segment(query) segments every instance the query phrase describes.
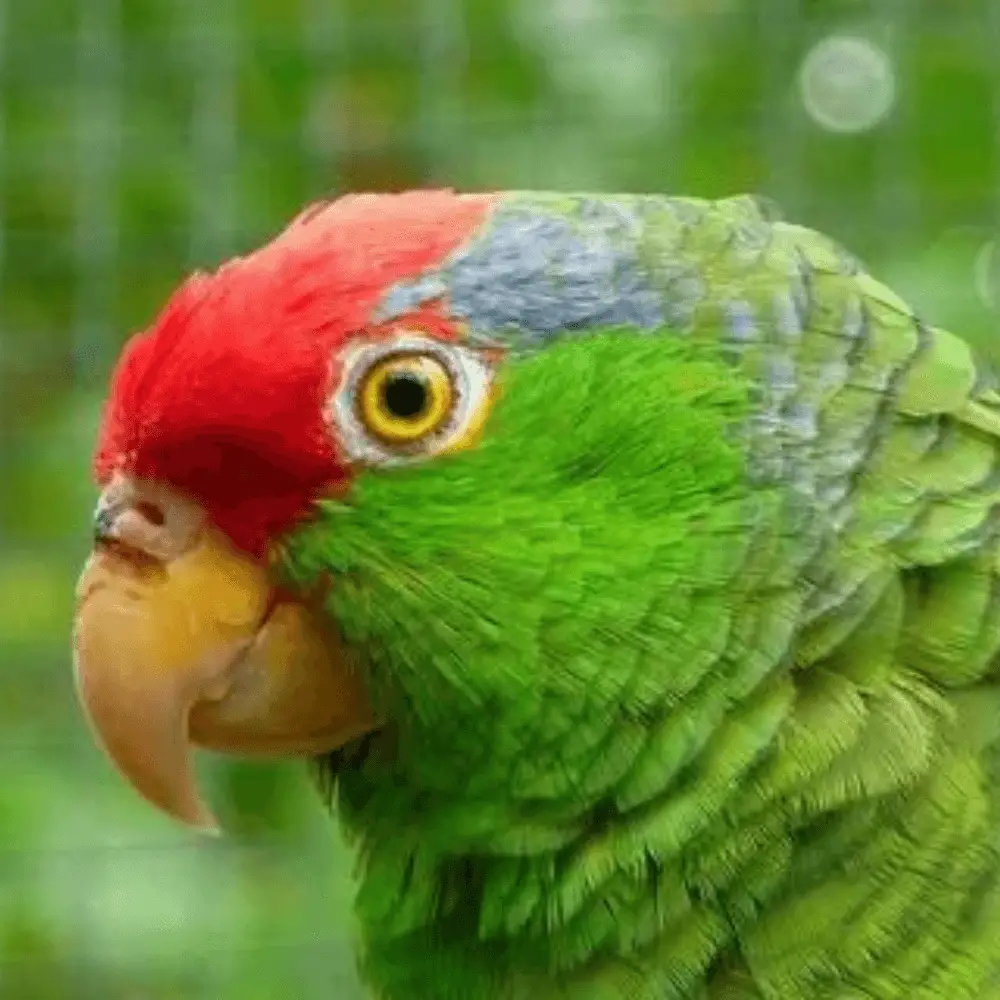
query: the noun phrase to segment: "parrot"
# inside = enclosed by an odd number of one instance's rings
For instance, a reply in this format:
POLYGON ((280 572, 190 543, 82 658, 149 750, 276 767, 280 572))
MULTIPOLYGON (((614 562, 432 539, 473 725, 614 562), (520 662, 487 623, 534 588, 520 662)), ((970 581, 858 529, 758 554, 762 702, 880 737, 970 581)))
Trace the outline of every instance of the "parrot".
POLYGON ((307 207, 261 248, 185 278, 150 325, 128 339, 111 375, 94 450, 94 542, 77 585, 72 641, 76 693, 95 741, 134 790, 166 815, 208 833, 220 830, 193 771, 195 751, 302 761, 357 860, 354 923, 360 977, 377 1000, 984 1000, 1000 993, 1000 382, 968 341, 925 320, 834 239, 789 221, 769 198, 424 189, 340 195, 307 207))

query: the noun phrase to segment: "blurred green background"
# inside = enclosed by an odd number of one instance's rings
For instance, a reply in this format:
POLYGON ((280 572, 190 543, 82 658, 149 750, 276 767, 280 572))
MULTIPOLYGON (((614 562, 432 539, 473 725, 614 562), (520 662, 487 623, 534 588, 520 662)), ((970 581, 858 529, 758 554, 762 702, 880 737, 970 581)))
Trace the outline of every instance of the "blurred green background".
POLYGON ((232 836, 209 844, 178 830, 136 800, 92 746, 74 704, 67 648, 74 576, 86 550, 93 497, 87 466, 99 403, 110 365, 128 332, 145 324, 184 271, 251 247, 276 231, 305 202, 347 189, 395 189, 431 183, 473 188, 524 187, 668 191, 714 196, 752 190, 777 198, 789 216, 838 236, 938 323, 965 332, 996 356, 999 255, 992 253, 1000 204, 1000 9, 996 1, 670 0, 213 0, 0 0, 0 1000, 359 998, 350 950, 349 861, 299 767, 204 763, 212 797, 232 836))

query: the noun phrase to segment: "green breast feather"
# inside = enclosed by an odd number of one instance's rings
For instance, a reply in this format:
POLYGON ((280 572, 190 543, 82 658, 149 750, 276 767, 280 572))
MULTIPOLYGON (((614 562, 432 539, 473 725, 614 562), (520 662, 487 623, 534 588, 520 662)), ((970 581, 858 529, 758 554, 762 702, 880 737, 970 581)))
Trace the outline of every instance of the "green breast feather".
POLYGON ((285 570, 299 584, 333 572, 327 605, 394 728, 330 757, 322 769, 361 860, 358 902, 366 975, 384 1000, 842 1000, 976 1000, 1000 996, 1000 891, 997 876, 1000 602, 1000 395, 963 340, 925 324, 830 239, 779 220, 759 201, 517 194, 504 197, 483 231, 438 271, 391 290, 382 309, 388 318, 443 292, 473 338, 500 340, 512 348, 496 409, 476 450, 361 478, 350 501, 325 503, 316 521, 285 540, 285 570))

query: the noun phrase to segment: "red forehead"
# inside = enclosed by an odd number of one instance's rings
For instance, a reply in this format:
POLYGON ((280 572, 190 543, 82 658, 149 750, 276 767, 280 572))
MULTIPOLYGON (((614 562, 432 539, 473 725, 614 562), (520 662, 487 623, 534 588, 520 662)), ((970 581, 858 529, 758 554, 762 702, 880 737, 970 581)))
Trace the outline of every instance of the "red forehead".
POLYGON ((273 241, 248 257, 229 262, 213 275, 191 277, 174 296, 149 330, 131 339, 118 362, 101 426, 94 471, 101 483, 117 470, 164 479, 194 494, 206 504, 218 522, 242 547, 260 552, 271 535, 288 527, 327 484, 347 478, 321 416, 333 355, 352 336, 370 327, 373 311, 390 285, 433 268, 480 227, 493 201, 492 195, 466 196, 439 191, 388 195, 354 195, 306 211, 273 241))

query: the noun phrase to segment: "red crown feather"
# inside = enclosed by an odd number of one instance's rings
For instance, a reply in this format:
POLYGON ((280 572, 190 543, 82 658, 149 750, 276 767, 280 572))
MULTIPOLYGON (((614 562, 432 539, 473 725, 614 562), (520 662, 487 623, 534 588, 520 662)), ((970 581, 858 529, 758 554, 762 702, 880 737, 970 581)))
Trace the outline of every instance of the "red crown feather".
MULTIPOLYGON (((117 364, 103 418, 95 460, 95 475, 103 484, 115 471, 161 479, 197 497, 237 545, 260 555, 271 537, 292 525, 321 491, 349 477, 321 413, 339 351, 354 335, 371 330, 372 313, 387 289, 400 280, 412 278, 442 262, 481 226, 493 202, 492 195, 461 196, 445 190, 391 195, 355 195, 305 210, 278 238, 251 255, 228 262, 213 275, 194 275, 176 292, 150 330, 131 339, 117 364)), ((448 335, 448 323, 438 314, 433 333, 448 335)))

